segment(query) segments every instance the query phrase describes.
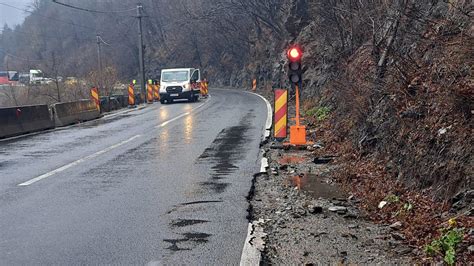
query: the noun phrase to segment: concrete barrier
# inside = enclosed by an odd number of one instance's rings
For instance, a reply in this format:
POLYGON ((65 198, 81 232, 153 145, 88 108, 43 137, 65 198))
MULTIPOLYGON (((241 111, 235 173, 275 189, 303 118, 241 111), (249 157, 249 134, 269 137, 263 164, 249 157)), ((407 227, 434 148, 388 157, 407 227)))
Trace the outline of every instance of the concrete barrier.
POLYGON ((96 119, 100 117, 100 113, 95 104, 92 100, 82 100, 78 101, 65 103, 60 103, 52 105, 52 111, 54 119, 55 125, 59 127, 65 126, 85 121, 96 119))
POLYGON ((4 138, 39 131, 54 128, 54 123, 51 117, 50 108, 46 105, 39 105, 35 106, 26 106, 7 108, 0 108, 0 138, 4 138))

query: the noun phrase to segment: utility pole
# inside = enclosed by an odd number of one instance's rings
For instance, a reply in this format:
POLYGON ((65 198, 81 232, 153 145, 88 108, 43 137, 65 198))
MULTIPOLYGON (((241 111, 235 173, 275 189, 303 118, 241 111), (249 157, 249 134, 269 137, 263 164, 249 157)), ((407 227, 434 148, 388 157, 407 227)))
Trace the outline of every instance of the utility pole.
POLYGON ((137 13, 139 32, 139 66, 140 70, 139 77, 139 83, 140 81, 142 100, 143 98, 146 103, 146 93, 145 76, 144 55, 143 37, 142 24, 142 17, 143 19, 142 11, 143 7, 141 3, 137 4, 137 13))
POLYGON ((98 76, 99 96, 101 91, 103 82, 102 64, 101 55, 101 42, 100 35, 97 35, 97 45, 98 59, 99 77, 98 76))
POLYGON ((54 72, 55 76, 55 83, 57 91, 57 98, 58 102, 61 102, 60 85, 59 87, 58 72, 57 62, 54 50, 52 53, 52 68, 54 72))

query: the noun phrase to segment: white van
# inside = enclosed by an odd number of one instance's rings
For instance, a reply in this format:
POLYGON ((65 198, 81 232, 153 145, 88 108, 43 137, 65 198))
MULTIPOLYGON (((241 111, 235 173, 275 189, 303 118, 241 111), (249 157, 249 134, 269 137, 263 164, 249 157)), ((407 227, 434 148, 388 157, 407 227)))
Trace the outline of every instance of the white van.
POLYGON ((201 81, 200 70, 192 68, 181 68, 179 69, 163 69, 161 72, 160 88, 159 92, 160 96, 160 100, 162 104, 166 103, 170 103, 177 99, 187 99, 192 102, 198 101, 200 93, 200 88, 198 85, 201 81))

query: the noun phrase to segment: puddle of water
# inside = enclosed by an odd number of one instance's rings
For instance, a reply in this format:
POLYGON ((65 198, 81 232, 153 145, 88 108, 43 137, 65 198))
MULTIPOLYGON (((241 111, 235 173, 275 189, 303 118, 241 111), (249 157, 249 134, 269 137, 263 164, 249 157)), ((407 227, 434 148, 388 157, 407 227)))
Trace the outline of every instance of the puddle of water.
POLYGON ((305 192, 314 198, 325 198, 329 199, 340 198, 345 198, 344 194, 338 187, 335 183, 331 182, 331 180, 314 174, 307 174, 303 176, 297 176, 291 177, 289 181, 290 181, 292 185, 305 192))

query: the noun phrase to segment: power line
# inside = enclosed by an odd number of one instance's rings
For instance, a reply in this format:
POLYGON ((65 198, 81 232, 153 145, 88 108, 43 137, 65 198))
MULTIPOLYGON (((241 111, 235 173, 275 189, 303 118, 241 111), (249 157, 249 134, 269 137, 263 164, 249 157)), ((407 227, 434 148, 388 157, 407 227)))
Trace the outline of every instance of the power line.
POLYGON ((104 41, 100 35, 97 35, 98 39, 104 44, 108 46, 112 46, 110 44, 104 41))
POLYGON ((122 43, 130 40, 128 34, 129 34, 131 29, 135 26, 135 19, 137 18, 132 18, 133 21, 129 20, 123 21, 121 22, 117 21, 121 27, 124 23, 125 24, 129 26, 123 31, 118 31, 117 34, 119 35, 111 36, 110 36, 109 43, 112 43, 112 47, 119 45, 127 46, 128 48, 128 45, 122 43), (111 42, 110 40, 111 38, 112 40, 111 42))
POLYGON ((71 5, 66 3, 59 2, 56 0, 52 0, 53 2, 54 3, 70 8, 78 10, 87 12, 104 14, 117 13, 123 13, 133 11, 137 9, 136 7, 124 10, 105 11, 95 10, 89 9, 71 5))
POLYGON ((50 17, 42 15, 32 11, 20 8, 4 3, 0 2, 0 5, 6 6, 14 9, 29 13, 33 15, 56 21, 59 22, 65 23, 70 25, 87 29, 95 31, 97 29, 95 29, 91 27, 81 25, 73 23, 73 22, 66 21, 50 17))

